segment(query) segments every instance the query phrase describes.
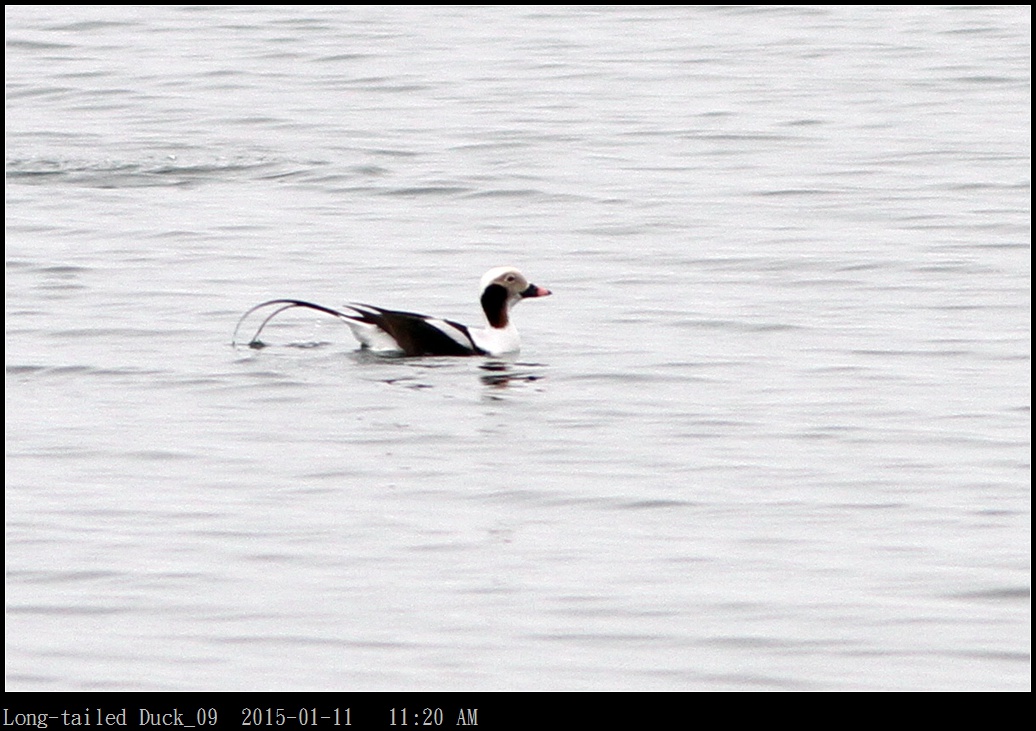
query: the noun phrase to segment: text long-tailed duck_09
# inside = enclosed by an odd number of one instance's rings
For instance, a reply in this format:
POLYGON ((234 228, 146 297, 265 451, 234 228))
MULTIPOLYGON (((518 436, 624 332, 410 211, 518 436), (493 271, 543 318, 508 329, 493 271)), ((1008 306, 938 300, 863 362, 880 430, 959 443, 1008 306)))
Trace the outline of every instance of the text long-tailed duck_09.
POLYGON ((254 348, 262 345, 258 338, 267 324, 280 313, 293 308, 307 308, 340 318, 348 325, 363 348, 376 352, 413 356, 469 356, 476 355, 499 356, 516 353, 520 346, 519 336, 511 318, 511 307, 523 299, 551 295, 550 290, 531 284, 520 271, 512 267, 496 267, 485 273, 480 282, 480 302, 488 324, 483 328, 472 328, 450 320, 356 303, 344 306, 342 311, 298 299, 274 299, 255 306, 243 315, 235 329, 233 341, 237 343, 237 334, 245 320, 259 311, 270 310, 249 342, 254 348))

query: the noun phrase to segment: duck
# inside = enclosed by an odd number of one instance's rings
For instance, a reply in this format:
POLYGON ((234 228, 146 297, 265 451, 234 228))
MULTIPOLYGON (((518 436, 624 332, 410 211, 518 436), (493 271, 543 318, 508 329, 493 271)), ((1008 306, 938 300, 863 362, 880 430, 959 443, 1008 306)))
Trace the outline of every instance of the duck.
POLYGON ((469 327, 449 319, 437 318, 402 310, 393 310, 360 303, 350 303, 339 310, 299 299, 273 299, 254 306, 241 317, 234 332, 233 342, 237 344, 237 335, 243 323, 257 311, 273 309, 261 323, 248 344, 253 347, 264 347, 259 337, 266 325, 280 313, 293 308, 307 308, 339 318, 349 327, 362 349, 378 353, 413 357, 428 356, 486 356, 497 357, 516 354, 520 349, 520 339, 511 316, 511 309, 522 300, 552 295, 550 290, 533 284, 514 266, 501 266, 490 269, 481 277, 479 301, 486 320, 486 327, 469 327))

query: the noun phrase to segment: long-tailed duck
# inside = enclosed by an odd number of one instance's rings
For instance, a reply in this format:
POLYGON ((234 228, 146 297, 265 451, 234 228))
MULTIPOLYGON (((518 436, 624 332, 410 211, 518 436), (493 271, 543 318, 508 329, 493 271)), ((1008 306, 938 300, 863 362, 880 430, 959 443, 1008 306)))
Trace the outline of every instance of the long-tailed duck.
POLYGON ((363 347, 377 352, 402 354, 407 356, 474 355, 500 356, 517 352, 520 346, 519 336, 510 318, 510 308, 523 299, 551 295, 550 290, 532 284, 514 267, 496 267, 482 276, 480 302, 489 326, 481 328, 470 328, 454 321, 356 303, 344 306, 343 311, 296 299, 276 299, 261 303, 244 314, 235 329, 234 342, 241 326, 250 315, 267 308, 274 308, 265 318, 249 342, 253 346, 260 346, 259 336, 266 325, 278 314, 292 308, 308 308, 343 319, 363 347))

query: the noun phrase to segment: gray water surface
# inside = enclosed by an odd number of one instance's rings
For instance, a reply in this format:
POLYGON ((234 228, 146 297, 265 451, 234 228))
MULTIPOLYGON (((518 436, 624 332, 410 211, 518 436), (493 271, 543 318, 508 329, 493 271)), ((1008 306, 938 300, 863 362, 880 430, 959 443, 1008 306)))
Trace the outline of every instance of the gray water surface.
POLYGON ((1030 7, 186 7, 6 6, 6 149, 6 689, 11 690, 1024 690, 1030 687, 1031 323, 1031 12, 1030 7), (516 360, 375 358, 359 352, 347 327, 315 313, 287 313, 264 333, 265 349, 231 346, 234 323, 247 308, 270 297, 300 297, 334 307, 357 300, 480 324, 476 284, 485 269, 512 263, 555 294, 516 309, 524 350, 516 360))

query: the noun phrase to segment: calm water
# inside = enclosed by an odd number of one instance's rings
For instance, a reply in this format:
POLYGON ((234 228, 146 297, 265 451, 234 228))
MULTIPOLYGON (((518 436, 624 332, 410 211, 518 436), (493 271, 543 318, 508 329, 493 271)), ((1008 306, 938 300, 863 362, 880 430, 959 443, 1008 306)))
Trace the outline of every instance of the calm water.
POLYGON ((1028 690, 1030 685, 1031 269, 1031 8, 264 8, 6 6, 6 687, 10 690, 613 690, 1028 690), (346 326, 312 314, 286 315, 259 351, 229 344, 237 316, 262 299, 293 295, 335 306, 350 300, 423 311, 478 325, 477 281, 487 267, 513 263, 556 294, 517 309, 524 347, 517 361, 377 359, 360 354, 346 326))

